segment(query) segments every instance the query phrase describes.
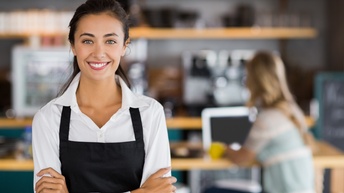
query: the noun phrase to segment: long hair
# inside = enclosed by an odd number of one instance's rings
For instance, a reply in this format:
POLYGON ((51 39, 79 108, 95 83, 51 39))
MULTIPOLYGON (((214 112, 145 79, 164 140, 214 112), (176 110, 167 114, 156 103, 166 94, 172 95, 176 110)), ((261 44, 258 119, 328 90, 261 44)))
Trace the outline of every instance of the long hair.
POLYGON ((305 118, 304 114, 295 101, 289 89, 286 77, 285 69, 284 64, 280 57, 270 52, 265 51, 261 51, 256 53, 252 59, 246 64, 247 73, 247 86, 250 91, 250 98, 247 105, 251 107, 254 106, 259 105, 263 108, 277 108, 281 110, 295 125, 299 131, 305 142, 308 143, 305 137, 306 132, 308 128, 305 118))
MULTIPOLYGON (((87 0, 84 4, 80 5, 76 10, 71 20, 69 24, 70 31, 69 29, 68 39, 71 45, 74 45, 75 42, 74 35, 77 29, 79 21, 83 17, 87 15, 94 14, 107 13, 112 16, 119 20, 122 24, 122 28, 124 33, 124 44, 127 44, 129 41, 129 21, 128 16, 126 12, 123 8, 120 3, 115 0, 87 0)), ((62 95, 67 89, 71 83, 74 78, 80 71, 77 61, 76 56, 74 56, 73 61, 73 70, 71 76, 68 78, 67 82, 63 85, 61 90, 58 95, 62 95)), ((115 73, 115 74, 119 75, 126 83, 130 87, 129 80, 120 64, 118 68, 115 73)))

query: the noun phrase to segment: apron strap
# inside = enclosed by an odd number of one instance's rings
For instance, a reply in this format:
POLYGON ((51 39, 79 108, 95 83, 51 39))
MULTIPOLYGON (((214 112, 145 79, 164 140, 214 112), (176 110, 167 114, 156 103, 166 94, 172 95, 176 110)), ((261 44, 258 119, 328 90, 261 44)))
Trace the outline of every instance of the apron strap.
POLYGON ((60 126, 59 137, 60 135, 60 145, 62 141, 68 141, 69 136, 70 118, 71 112, 71 108, 68 106, 64 106, 62 112, 60 126))
MULTIPOLYGON (((60 144, 61 142, 62 141, 68 141, 69 136, 69 132, 70 120, 71 110, 69 106, 64 106, 62 112, 60 126, 60 130, 59 134, 60 138, 60 144)), ((143 131, 141 118, 140 113, 138 108, 130 108, 129 111, 130 109, 131 118, 134 130, 135 137, 136 141, 141 142, 143 142, 143 131)))
POLYGON ((130 109, 131 118, 134 130, 135 136, 136 141, 139 142, 143 142, 143 129, 141 119, 140 112, 138 108, 134 108, 130 107, 129 111, 130 109))

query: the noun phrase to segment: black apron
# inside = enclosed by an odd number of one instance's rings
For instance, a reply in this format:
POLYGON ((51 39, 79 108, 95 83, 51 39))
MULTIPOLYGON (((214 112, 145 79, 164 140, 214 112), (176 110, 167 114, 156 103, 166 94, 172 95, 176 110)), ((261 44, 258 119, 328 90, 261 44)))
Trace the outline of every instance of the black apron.
MULTIPOLYGON (((139 188, 142 176, 145 155, 143 137, 143 131, 139 109, 135 108, 130 108, 131 118, 135 135, 135 141, 116 143, 81 142, 69 141, 68 139, 69 133, 70 117, 71 111, 70 107, 63 107, 60 126, 60 158, 62 175, 64 175, 68 189, 70 193, 87 193, 91 192, 112 193, 117 193, 129 191, 139 188)), ((126 129, 130 128, 122 128, 126 129)))

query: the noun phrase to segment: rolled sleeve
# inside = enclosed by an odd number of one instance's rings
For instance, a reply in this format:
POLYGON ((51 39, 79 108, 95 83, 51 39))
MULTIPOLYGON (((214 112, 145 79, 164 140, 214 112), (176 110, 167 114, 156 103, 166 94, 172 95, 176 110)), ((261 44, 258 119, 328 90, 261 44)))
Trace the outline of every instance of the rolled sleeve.
POLYGON ((32 148, 33 152, 34 172, 34 187, 39 178, 36 174, 41 170, 45 168, 50 167, 54 169, 61 174, 60 167, 61 165, 59 161, 59 148, 58 150, 59 144, 58 130, 54 129, 54 124, 49 123, 44 115, 43 111, 38 111, 33 119, 32 128, 32 148))
MULTIPOLYGON (((156 104, 156 109, 153 114, 149 115, 151 118, 151 124, 150 128, 145 137, 145 144, 146 156, 141 185, 148 179, 150 175, 151 175, 157 171, 162 168, 170 167, 171 165, 170 147, 169 144, 168 135, 165 116, 163 110, 162 106, 160 104, 156 104)), ((168 172, 165 176, 170 176, 172 172, 168 172)))

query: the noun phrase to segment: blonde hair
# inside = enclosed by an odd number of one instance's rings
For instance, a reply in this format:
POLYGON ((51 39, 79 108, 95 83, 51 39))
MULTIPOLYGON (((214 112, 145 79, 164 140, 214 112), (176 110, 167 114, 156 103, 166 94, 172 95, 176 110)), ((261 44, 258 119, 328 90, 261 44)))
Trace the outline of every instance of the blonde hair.
POLYGON ((286 77, 285 68, 282 59, 278 56, 270 52, 265 51, 261 51, 256 53, 252 59, 246 64, 247 76, 247 86, 250 91, 251 96, 247 104, 250 107, 255 106, 259 103, 260 107, 265 108, 277 108, 281 110, 295 125, 299 131, 306 144, 308 144, 308 141, 305 136, 307 132, 308 127, 306 123, 305 117, 302 111, 296 103, 289 89, 286 77))

